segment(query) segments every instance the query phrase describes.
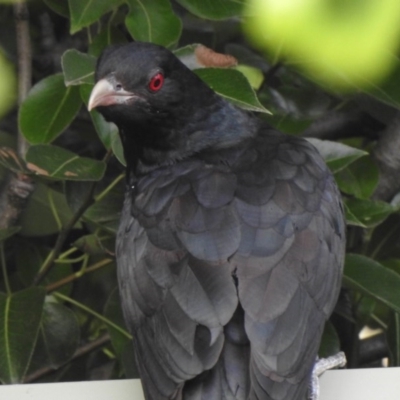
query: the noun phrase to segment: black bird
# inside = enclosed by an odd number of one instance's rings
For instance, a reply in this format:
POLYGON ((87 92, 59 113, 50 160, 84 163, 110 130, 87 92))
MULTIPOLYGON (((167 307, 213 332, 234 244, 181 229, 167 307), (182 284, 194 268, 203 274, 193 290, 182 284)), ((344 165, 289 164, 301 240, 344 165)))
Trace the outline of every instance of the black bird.
POLYGON ((127 162, 127 188, 117 239, 117 257, 119 286, 125 320, 133 336, 137 362, 146 399, 219 400, 223 399, 292 400, 305 399, 325 322, 333 310, 340 289, 343 260, 345 228, 340 197, 332 176, 316 149, 305 140, 280 133, 250 113, 238 108, 221 98, 169 51, 154 44, 136 42, 106 49, 99 59, 96 71, 96 83, 89 102, 89 109, 97 108, 104 117, 118 126, 127 162))

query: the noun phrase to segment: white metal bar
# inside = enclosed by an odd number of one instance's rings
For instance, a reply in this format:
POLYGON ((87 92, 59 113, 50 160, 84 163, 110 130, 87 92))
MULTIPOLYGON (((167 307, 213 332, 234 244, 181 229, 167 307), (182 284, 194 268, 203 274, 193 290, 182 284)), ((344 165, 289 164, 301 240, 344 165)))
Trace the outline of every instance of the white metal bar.
MULTIPOLYGON (((63 383, 42 384, 8 385, 0 386, 0 400, 111 400, 115 399, 122 400, 144 400, 140 380, 114 380, 112 381, 94 381, 63 383)), ((380 368, 377 369, 339 370, 328 371, 320 378, 321 388, 319 400, 400 400, 400 368, 380 368)))

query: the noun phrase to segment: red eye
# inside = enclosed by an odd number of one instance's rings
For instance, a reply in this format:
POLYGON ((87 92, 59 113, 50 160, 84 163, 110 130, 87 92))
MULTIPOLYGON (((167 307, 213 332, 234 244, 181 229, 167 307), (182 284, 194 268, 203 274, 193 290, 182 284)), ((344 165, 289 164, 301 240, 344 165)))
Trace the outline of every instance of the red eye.
POLYGON ((154 92, 160 90, 163 85, 164 81, 164 77, 162 73, 158 73, 150 80, 149 85, 149 89, 154 92))

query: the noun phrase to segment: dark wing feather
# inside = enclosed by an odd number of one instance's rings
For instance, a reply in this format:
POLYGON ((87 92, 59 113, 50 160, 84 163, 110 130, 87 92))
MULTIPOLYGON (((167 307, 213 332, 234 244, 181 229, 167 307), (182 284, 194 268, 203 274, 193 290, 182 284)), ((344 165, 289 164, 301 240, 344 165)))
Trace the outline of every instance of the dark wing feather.
POLYGON ((194 159, 151 172, 134 183, 135 188, 127 193, 118 239, 117 253, 120 288, 126 320, 133 335, 145 393, 152 400, 177 399, 193 400, 250 399, 294 400, 303 398, 317 350, 324 322, 332 310, 339 290, 343 250, 344 228, 337 191, 330 173, 314 148, 304 141, 266 130, 257 138, 249 140, 237 147, 200 154, 194 159))
MULTIPOLYGON (((238 251, 232 261, 236 263, 239 286, 239 299, 245 313, 245 327, 252 346, 251 359, 252 399, 303 399, 307 388, 308 380, 316 355, 324 323, 332 311, 339 291, 344 248, 344 225, 339 196, 331 175, 314 148, 306 142, 295 139, 288 139, 277 147, 275 155, 269 159, 262 159, 262 143, 259 144, 260 159, 252 172, 260 176, 268 165, 274 172, 273 194, 265 205, 260 204, 261 195, 257 197, 257 206, 243 198, 235 203, 242 223, 242 239, 238 251)), ((257 185, 253 185, 253 191, 257 191, 257 185)))

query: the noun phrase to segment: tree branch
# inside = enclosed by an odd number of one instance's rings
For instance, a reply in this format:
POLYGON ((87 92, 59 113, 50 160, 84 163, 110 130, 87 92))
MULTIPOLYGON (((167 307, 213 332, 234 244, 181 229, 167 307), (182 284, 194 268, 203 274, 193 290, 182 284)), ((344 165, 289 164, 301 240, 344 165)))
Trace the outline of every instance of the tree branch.
MULTIPOLYGON (((22 173, 18 174, 9 172, 6 178, 0 194, 0 229, 4 229, 9 227, 15 225, 22 211, 25 207, 28 199, 34 188, 34 184, 31 177, 22 173)), ((16 28, 18 59, 18 103, 20 106, 26 97, 31 86, 31 48, 29 30, 28 9, 26 3, 22 1, 14 4, 14 11, 16 28)), ((20 132, 18 132, 18 145, 17 152, 23 159, 28 147, 28 143, 20 132)))
MULTIPOLYGON (((97 339, 79 347, 73 356, 71 360, 76 359, 93 351, 103 346, 110 341, 110 337, 108 332, 97 339)), ((24 383, 30 383, 35 381, 46 375, 47 375, 55 371, 56 369, 52 367, 45 367, 36 371, 25 377, 24 383)))

